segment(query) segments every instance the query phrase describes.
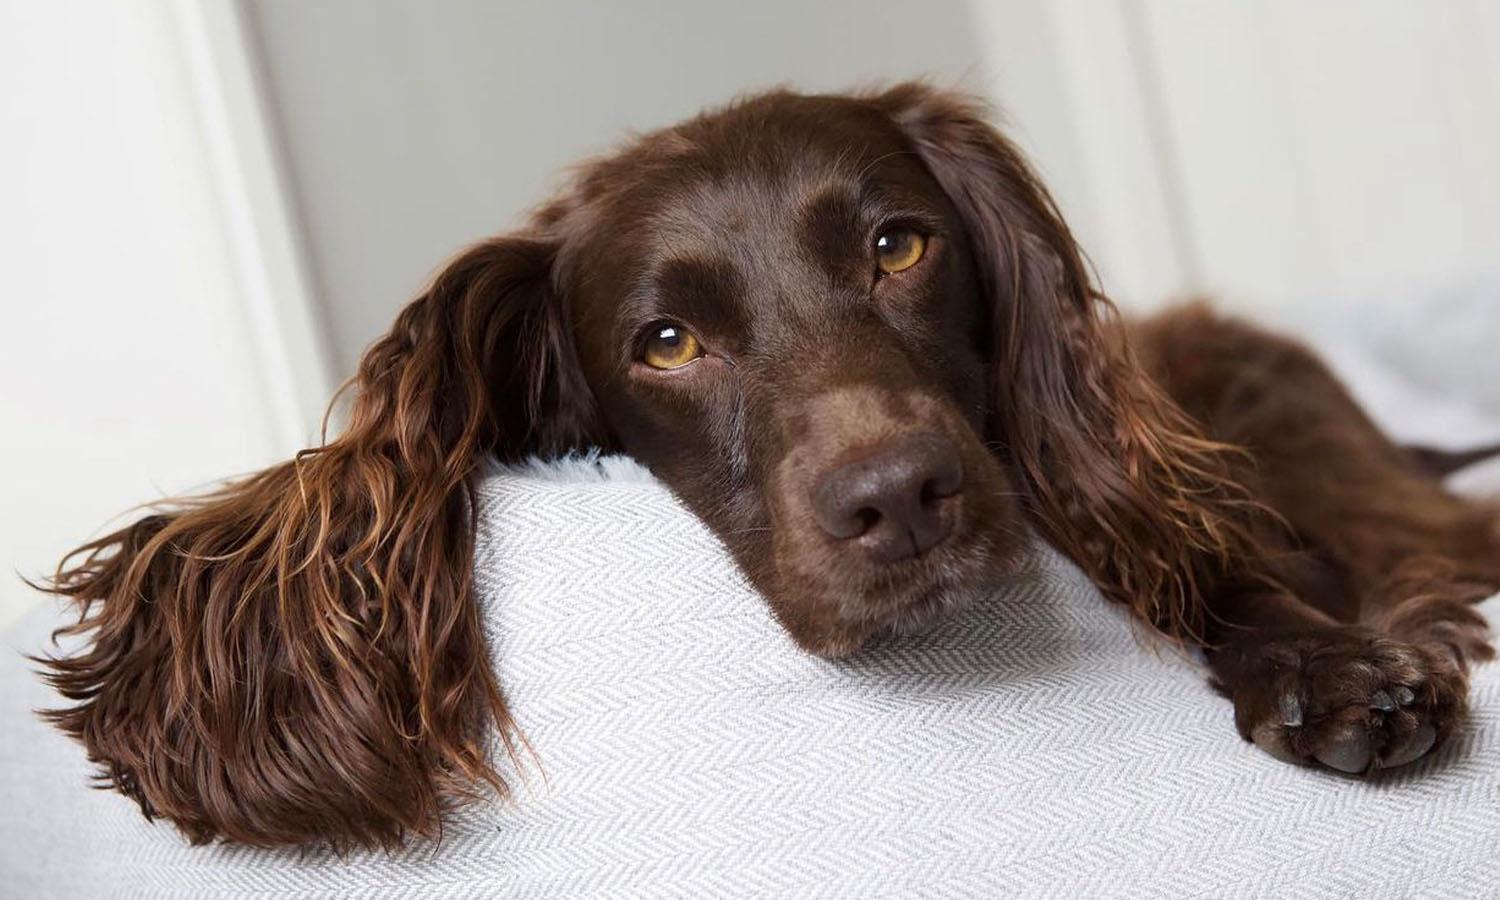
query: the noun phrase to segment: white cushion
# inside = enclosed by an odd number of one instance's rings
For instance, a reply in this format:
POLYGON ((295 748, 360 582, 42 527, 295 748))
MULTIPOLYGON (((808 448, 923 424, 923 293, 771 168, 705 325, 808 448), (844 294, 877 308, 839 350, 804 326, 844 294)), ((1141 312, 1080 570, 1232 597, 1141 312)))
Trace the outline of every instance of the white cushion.
MULTIPOLYGON (((495 474, 482 484, 477 569, 496 665, 537 761, 513 802, 475 805, 451 821, 441 844, 389 855, 189 847, 167 823, 148 824, 125 797, 88 788, 83 752, 29 713, 56 702, 13 654, 0 673, 0 895, 36 899, 104 896, 206 898, 598 896, 1209 896, 1474 896, 1495 893, 1500 800, 1500 666, 1477 672, 1473 724, 1431 758, 1366 782, 1278 763, 1237 738, 1229 705, 1211 691, 1192 662, 1140 635, 1065 561, 1043 549, 996 594, 925 635, 885 644, 843 664, 814 659, 794 647, 706 529, 639 468, 617 461, 495 474)), ((9 643, 35 652, 56 616, 38 615, 9 643)))

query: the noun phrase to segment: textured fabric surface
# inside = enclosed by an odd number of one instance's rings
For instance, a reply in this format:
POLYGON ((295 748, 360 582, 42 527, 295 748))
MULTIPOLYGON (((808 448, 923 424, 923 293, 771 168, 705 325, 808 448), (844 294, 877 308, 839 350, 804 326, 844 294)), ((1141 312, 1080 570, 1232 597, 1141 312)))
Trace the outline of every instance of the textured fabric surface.
MULTIPOLYGON (((900 897, 1467 897, 1500 895, 1500 666, 1478 671, 1473 725, 1432 758, 1378 780, 1360 781, 1278 764, 1235 737, 1228 704, 1213 694, 1191 662, 1142 638, 1065 562, 1043 549, 996 594, 922 636, 880 646, 849 663, 824 662, 797 652, 706 530, 652 480, 617 463, 615 477, 507 473, 489 478, 483 488, 477 568, 496 664, 534 754, 512 802, 477 804, 452 819, 441 842, 398 854, 254 851, 224 846, 191 849, 167 824, 148 824, 124 797, 87 788, 81 750, 41 725, 27 711, 52 701, 15 654, 6 652, 0 679, 0 896, 33 900, 56 897, 311 898, 719 896, 900 897)), ((10 635, 9 646, 36 650, 53 619, 37 617, 10 635)))

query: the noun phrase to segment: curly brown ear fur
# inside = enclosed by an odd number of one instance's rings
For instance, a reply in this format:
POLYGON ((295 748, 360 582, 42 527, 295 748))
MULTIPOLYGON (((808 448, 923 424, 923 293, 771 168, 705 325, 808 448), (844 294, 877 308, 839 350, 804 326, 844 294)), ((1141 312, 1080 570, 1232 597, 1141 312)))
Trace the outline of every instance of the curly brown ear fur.
POLYGON ((871 98, 894 119, 957 208, 967 230, 992 324, 991 438, 1014 469, 1031 514, 1045 536, 1089 573, 1105 592, 1172 637, 1201 639, 1206 614, 1200 584, 1234 559, 1256 558, 1257 531, 1276 525, 1232 476, 1233 448, 1210 440, 1146 375, 1121 336, 1113 304, 1094 287, 1084 258, 1053 200, 1016 147, 987 122, 988 111, 975 100, 917 84, 903 84, 871 98))
POLYGON ((61 630, 82 642, 74 655, 42 659, 48 680, 74 705, 44 714, 84 745, 105 781, 135 799, 148 817, 167 817, 197 844, 221 837, 249 844, 398 845, 409 833, 434 834, 444 809, 486 784, 506 790, 487 754, 493 733, 514 751, 515 731, 490 667, 471 579, 473 535, 472 480, 490 452, 504 459, 583 445, 592 426, 592 405, 547 285, 553 246, 537 238, 501 238, 477 245, 457 259, 366 353, 359 367, 348 427, 339 438, 207 496, 171 502, 161 512, 76 549, 62 563, 49 589, 77 603, 80 623, 61 630))

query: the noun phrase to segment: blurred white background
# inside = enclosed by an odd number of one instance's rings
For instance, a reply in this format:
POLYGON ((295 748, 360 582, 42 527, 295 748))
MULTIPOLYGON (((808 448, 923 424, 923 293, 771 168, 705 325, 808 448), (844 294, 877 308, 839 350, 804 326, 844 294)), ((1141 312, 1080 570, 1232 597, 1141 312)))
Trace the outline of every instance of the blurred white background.
MULTIPOLYGON (((551 0, 547 3, 246 0, 0 0, 0 429, 0 565, 35 576, 128 506, 271 463, 313 440, 323 402, 404 300, 461 244, 513 226, 570 162, 606 149, 627 130, 658 127, 740 93, 777 84, 829 90, 921 75, 992 96, 1059 196, 1113 296, 1137 310, 1195 291, 1314 338, 1402 436, 1451 445, 1500 435, 1500 7, 1480 0, 1353 0, 1184 3, 1167 0, 975 0, 718 3, 699 0, 551 0)), ((0 582, 0 623, 39 600, 8 573, 0 582)))

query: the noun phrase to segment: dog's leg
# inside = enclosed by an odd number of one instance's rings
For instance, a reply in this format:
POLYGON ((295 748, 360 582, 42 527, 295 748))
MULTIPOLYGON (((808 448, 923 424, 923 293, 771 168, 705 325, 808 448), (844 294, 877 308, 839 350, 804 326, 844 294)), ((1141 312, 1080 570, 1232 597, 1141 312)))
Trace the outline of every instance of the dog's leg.
POLYGON ((1493 656, 1484 621, 1472 604, 1500 588, 1500 545, 1495 508, 1453 497, 1380 432, 1317 357, 1297 343, 1191 308, 1147 322, 1136 329, 1138 345, 1155 378, 1214 438, 1246 448, 1250 454, 1238 476, 1289 525, 1284 554, 1266 568, 1283 588, 1267 586, 1250 577, 1227 577, 1207 592, 1212 624, 1208 657, 1215 680, 1234 702, 1240 734, 1278 757, 1354 772, 1405 764, 1425 754, 1462 722, 1471 665, 1493 656))

